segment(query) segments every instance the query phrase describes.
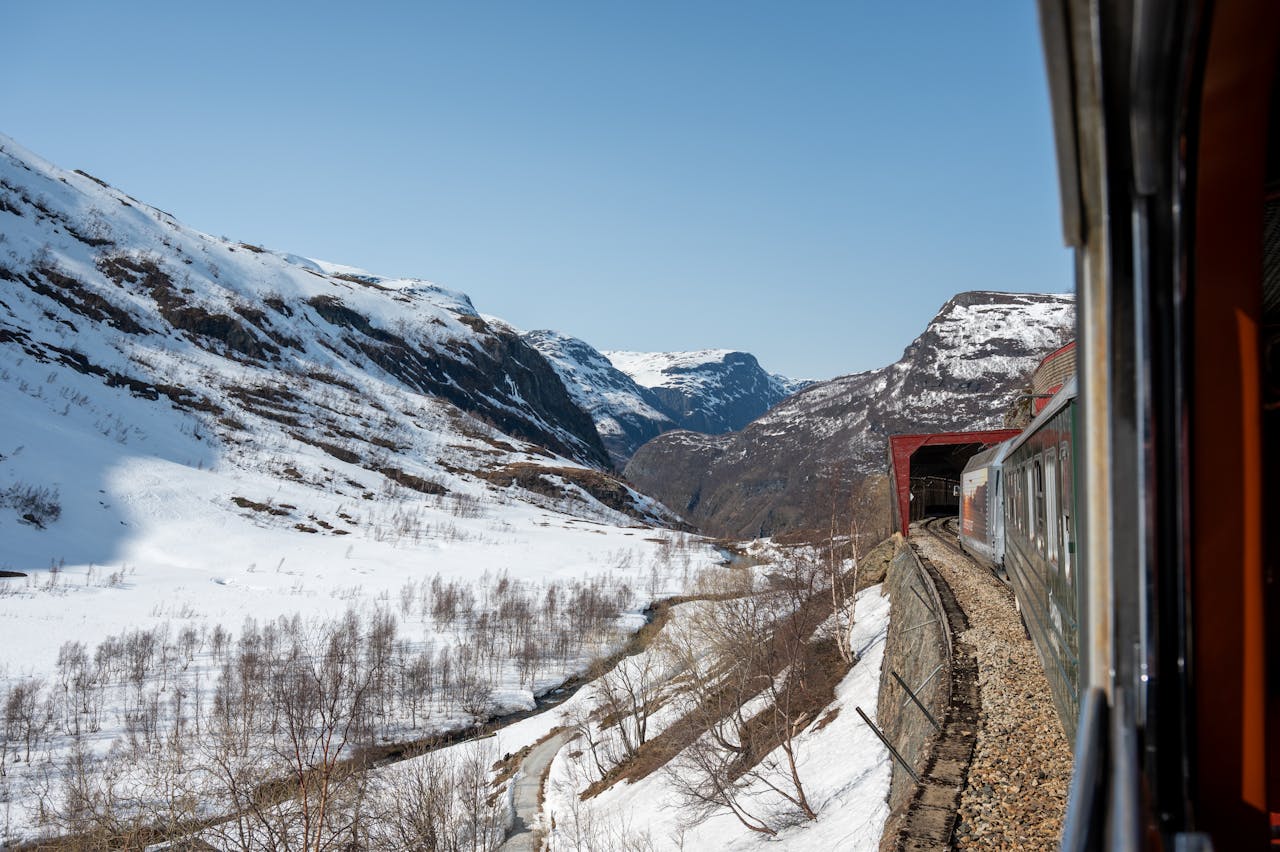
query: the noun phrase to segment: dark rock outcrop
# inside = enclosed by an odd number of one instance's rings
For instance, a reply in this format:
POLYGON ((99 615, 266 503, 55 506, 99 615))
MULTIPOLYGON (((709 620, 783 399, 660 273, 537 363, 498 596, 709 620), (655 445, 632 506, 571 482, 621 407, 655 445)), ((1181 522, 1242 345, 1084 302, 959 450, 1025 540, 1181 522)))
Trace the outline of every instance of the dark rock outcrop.
POLYGON ((476 315, 466 323, 476 335, 478 347, 429 347, 380 328, 333 297, 311 298, 309 304, 324 321, 349 331, 342 338, 342 342, 412 389, 447 399, 463 410, 481 417, 506 434, 540 445, 569 458, 605 468, 611 464, 590 416, 574 401, 545 357, 504 324, 486 322, 476 315))

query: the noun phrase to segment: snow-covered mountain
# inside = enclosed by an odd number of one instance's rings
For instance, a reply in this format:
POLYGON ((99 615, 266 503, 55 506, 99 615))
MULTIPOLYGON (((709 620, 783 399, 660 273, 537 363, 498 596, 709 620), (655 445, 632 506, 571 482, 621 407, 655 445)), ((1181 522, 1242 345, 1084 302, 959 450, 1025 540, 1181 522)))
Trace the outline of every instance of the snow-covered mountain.
POLYGON ((676 428, 677 424, 663 409, 662 401, 651 391, 614 366, 607 357, 583 341, 550 330, 537 330, 525 334, 523 339, 547 358, 578 405, 591 415, 604 445, 619 471, 639 446, 661 433, 676 428))
POLYGON ((542 330, 525 333, 524 340, 547 358, 579 406, 591 415, 602 440, 618 469, 622 468, 641 445, 660 434, 677 428, 716 434, 739 429, 810 382, 766 373, 752 354, 728 350, 709 350, 676 353, 600 352, 581 340, 552 331, 542 330))
POLYGON ((739 432, 711 437, 686 431, 666 433, 642 447, 624 469, 629 480, 708 532, 736 536, 766 535, 830 523, 832 493, 847 503, 850 483, 884 471, 887 437, 894 433, 1000 427, 1002 416, 1041 357, 1075 335, 1075 304, 1071 295, 966 292, 949 300, 897 362, 884 368, 817 383, 787 399, 739 432))
POLYGON ((616 368, 628 375, 639 385, 650 390, 663 409, 680 428, 710 434, 719 434, 740 429, 810 382, 794 380, 766 372, 751 353, 730 350, 702 350, 689 352, 643 352, 607 351, 603 353, 616 368))
MULTIPOLYGON (((7 413, 0 434, 0 494, 58 489, 63 511, 84 521, 98 507, 100 485, 132 457, 158 457, 185 464, 255 472, 354 500, 396 489, 443 500, 481 496, 578 506, 591 517, 652 517, 653 504, 603 472, 611 463, 590 417, 575 402, 545 358, 505 324, 481 317, 466 296, 419 280, 389 278, 201 234, 87 174, 64 171, 0 136, 0 387, 7 413)), ((53 536, 0 505, 5 568, 71 557, 50 544, 53 536)), ((315 528, 315 522, 291 516, 292 523, 315 528)))

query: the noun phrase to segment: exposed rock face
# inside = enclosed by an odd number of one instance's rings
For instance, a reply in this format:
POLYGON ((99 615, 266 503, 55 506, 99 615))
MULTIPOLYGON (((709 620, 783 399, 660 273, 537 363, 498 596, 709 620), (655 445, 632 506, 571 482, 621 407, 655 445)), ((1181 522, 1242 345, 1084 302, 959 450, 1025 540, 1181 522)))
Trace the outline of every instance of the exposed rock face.
POLYGON ((619 471, 639 446, 661 433, 676 428, 674 420, 664 412, 662 403, 653 391, 638 384, 627 374, 619 370, 601 353, 583 341, 550 330, 537 330, 524 334, 524 340, 548 360, 577 404, 591 416, 602 442, 619 471))
POLYGON ((680 428, 710 434, 719 434, 740 429, 784 399, 809 383, 767 373, 750 353, 727 350, 704 350, 693 352, 663 353, 645 353, 613 351, 604 353, 614 366, 651 391, 664 411, 680 428))
POLYGON ((737 433, 713 437, 678 431, 662 435, 641 447, 624 470, 628 479, 706 532, 719 535, 747 537, 829 526, 833 504, 844 504, 867 475, 884 471, 887 437, 895 433, 998 428, 1002 416, 1039 360, 1075 334, 1074 298, 1068 295, 966 292, 951 299, 894 365, 818 383, 795 394, 737 433))

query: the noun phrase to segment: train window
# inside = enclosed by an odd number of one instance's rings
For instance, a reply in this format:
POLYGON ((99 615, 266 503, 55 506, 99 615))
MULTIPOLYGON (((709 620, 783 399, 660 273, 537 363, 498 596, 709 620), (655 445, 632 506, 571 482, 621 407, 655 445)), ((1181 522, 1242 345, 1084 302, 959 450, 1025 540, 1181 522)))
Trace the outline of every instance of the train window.
POLYGON ((1026 482, 1028 474, 1025 463, 1021 469, 1021 475, 1019 479, 1019 493, 1018 508, 1020 519, 1020 529, 1025 536, 1027 534, 1029 526, 1029 514, 1027 510, 1026 495, 1027 495, 1026 482))
POLYGON ((1011 480, 1006 478, 1005 484, 1008 491, 1008 498, 1005 502, 1006 525, 1010 527, 1016 527, 1016 519, 1015 504, 1013 501, 1014 493, 1013 491, 1016 487, 1016 476, 1011 480))
POLYGON ((1061 442, 1059 454, 1060 464, 1060 521, 1064 570, 1067 583, 1072 583, 1074 552, 1073 532, 1072 527, 1074 506, 1073 491, 1073 473, 1069 441, 1065 440, 1061 442))
POLYGON ((1019 473, 1018 480, 1018 530, 1022 533, 1024 537, 1027 536, 1027 466, 1024 465, 1018 468, 1019 473))
POLYGON ((1020 530, 1020 518, 1017 508, 1018 504, 1017 500, 1018 496, 1018 479, 1016 469, 1012 469, 1013 476, 1006 481, 1010 490, 1006 504, 1006 523, 1008 527, 1014 530, 1020 530))
POLYGON ((1029 460, 1024 466, 1025 470, 1023 486, 1024 490, 1023 510, 1025 517, 1025 527, 1028 538, 1034 539, 1035 529, 1034 496, 1034 486, 1032 464, 1029 460))
POLYGON ((1020 498, 1022 494, 1021 483, 1021 471, 1020 467, 1013 470, 1012 485, 1013 491, 1010 503, 1014 526, 1020 533, 1023 529, 1023 522, 1020 498))
POLYGON ((1044 472, 1045 480, 1044 484, 1045 504, 1045 537, 1046 553, 1051 563, 1058 564, 1057 535, 1058 497, 1057 481, 1058 464, 1057 449, 1051 447, 1045 452, 1044 472))
POLYGON ((1019 518, 1019 528, 1025 538, 1028 531, 1028 520, 1029 514, 1027 510, 1026 495, 1027 495, 1026 482, 1028 474, 1025 464, 1020 467, 1020 475, 1018 481, 1018 499, 1017 503, 1019 518))
POLYGON ((1043 553, 1045 549, 1044 533, 1045 517, 1045 499, 1043 466, 1041 458, 1037 457, 1033 460, 1031 468, 1032 474, 1032 496, 1033 504, 1032 515, 1033 537, 1037 548, 1043 553))
POLYGON ((1034 497, 1035 493, 1033 464, 1025 465, 1025 495, 1026 501, 1023 505, 1026 513, 1026 523, 1024 528, 1029 538, 1034 538, 1036 531, 1036 515, 1034 503, 1034 497))

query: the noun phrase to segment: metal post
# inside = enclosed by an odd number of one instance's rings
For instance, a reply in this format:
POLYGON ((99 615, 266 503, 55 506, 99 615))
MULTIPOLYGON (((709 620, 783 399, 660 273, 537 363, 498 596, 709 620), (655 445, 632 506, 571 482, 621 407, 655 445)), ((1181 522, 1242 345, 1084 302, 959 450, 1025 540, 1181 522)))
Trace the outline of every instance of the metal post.
POLYGON ((932 604, 918 590, 914 585, 910 588, 917 597, 925 606, 927 610, 935 615, 937 615, 932 604))
POLYGON ((942 727, 925 706, 916 696, 896 671, 891 670, 891 674, 899 684, 907 693, 910 698, 923 713, 933 726, 940 731, 942 727))
POLYGON ((889 750, 891 754, 897 761, 911 776, 918 784, 921 778, 894 747, 880 730, 867 716, 860 707, 855 706, 855 709, 858 714, 889 750))
MULTIPOLYGON (((925 679, 917 688, 917 691, 923 689, 933 678, 938 672, 942 670, 946 663, 940 663, 925 679)), ((905 699, 900 705, 900 709, 904 709, 911 699, 905 699)))

